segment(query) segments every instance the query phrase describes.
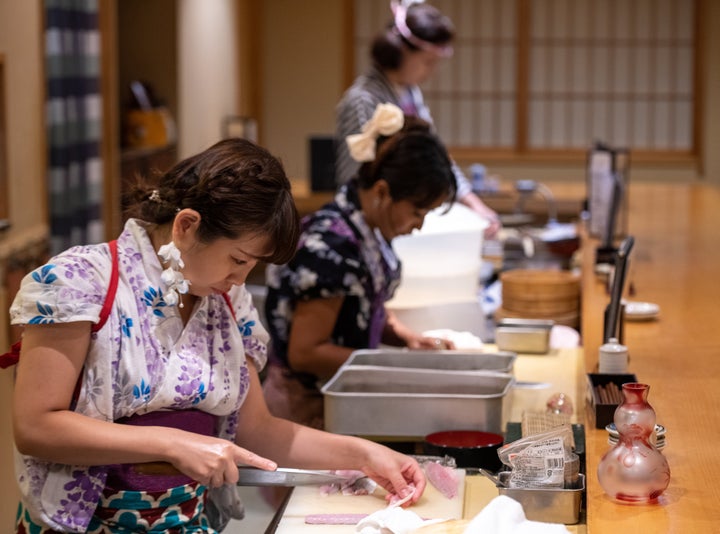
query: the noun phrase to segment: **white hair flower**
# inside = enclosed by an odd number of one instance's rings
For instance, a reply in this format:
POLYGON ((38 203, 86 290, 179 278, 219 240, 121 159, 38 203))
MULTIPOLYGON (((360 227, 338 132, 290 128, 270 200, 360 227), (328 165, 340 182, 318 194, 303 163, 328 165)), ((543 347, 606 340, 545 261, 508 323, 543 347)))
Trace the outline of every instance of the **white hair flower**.
POLYGON ((160 247, 158 251, 158 256, 169 266, 161 273, 161 281, 168 286, 164 297, 165 303, 171 306, 179 303, 179 307, 184 307, 178 294, 186 294, 189 290, 189 283, 184 277, 180 269, 184 268, 185 265, 182 259, 180 251, 172 241, 160 247))

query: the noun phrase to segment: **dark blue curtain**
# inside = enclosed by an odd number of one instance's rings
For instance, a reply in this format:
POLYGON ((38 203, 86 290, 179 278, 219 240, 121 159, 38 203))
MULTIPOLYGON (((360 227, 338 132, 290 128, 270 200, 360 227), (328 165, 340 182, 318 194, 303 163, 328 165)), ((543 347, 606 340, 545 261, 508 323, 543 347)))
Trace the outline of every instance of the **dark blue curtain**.
POLYGON ((51 252, 57 253, 73 245, 100 242, 104 237, 101 209, 103 197, 100 145, 102 130, 102 101, 100 91, 100 36, 98 22, 98 0, 45 0, 45 48, 47 87, 46 109, 48 141, 48 176, 51 252))

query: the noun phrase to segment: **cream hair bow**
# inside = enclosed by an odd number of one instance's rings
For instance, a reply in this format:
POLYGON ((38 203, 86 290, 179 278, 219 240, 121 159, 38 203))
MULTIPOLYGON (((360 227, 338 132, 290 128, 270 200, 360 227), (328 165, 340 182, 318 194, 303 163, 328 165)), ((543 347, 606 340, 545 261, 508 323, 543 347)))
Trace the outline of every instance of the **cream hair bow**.
POLYGON ((371 119, 362 126, 361 133, 347 136, 346 141, 350 154, 355 161, 362 162, 372 161, 375 157, 376 145, 376 141, 379 135, 388 136, 392 135, 401 129, 404 123, 404 115, 401 109, 397 106, 391 103, 383 103, 378 104, 371 119))

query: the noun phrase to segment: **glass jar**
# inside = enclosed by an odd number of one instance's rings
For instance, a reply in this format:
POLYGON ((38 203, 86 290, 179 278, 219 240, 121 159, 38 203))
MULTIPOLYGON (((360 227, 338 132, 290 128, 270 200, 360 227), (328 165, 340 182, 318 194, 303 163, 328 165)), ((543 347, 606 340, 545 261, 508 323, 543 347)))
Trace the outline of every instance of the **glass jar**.
POLYGON ((656 501, 669 485, 670 471, 666 458, 651 442, 651 435, 655 427, 656 415, 654 410, 647 400, 650 385, 638 383, 627 383, 622 385, 623 401, 615 411, 614 420, 619 436, 618 443, 603 456, 598 466, 597 474, 600 485, 607 494, 618 501, 626 503, 651 503, 656 501))

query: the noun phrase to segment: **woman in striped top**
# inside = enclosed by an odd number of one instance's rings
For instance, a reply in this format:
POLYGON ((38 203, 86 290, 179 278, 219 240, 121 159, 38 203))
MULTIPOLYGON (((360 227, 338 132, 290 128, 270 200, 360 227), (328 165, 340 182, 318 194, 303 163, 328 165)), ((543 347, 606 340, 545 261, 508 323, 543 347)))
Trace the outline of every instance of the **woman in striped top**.
MULTIPOLYGON (((339 185, 347 182, 358 172, 359 164, 351 158, 344 141, 348 135, 360 132, 362 125, 369 121, 379 103, 392 103, 400 107, 406 115, 414 115, 432 124, 433 120, 425 103, 419 85, 433 74, 440 59, 453 55, 452 42, 454 31, 451 21, 434 7, 424 3, 413 3, 408 7, 402 3, 392 2, 394 16, 390 25, 376 36, 371 47, 372 66, 366 73, 358 77, 353 84, 344 94, 336 109, 336 179, 339 185)), ((487 238, 494 236, 501 227, 497 214, 474 193, 470 184, 459 166, 453 162, 453 169, 456 179, 458 200, 488 220, 489 224, 485 234, 487 238)))

